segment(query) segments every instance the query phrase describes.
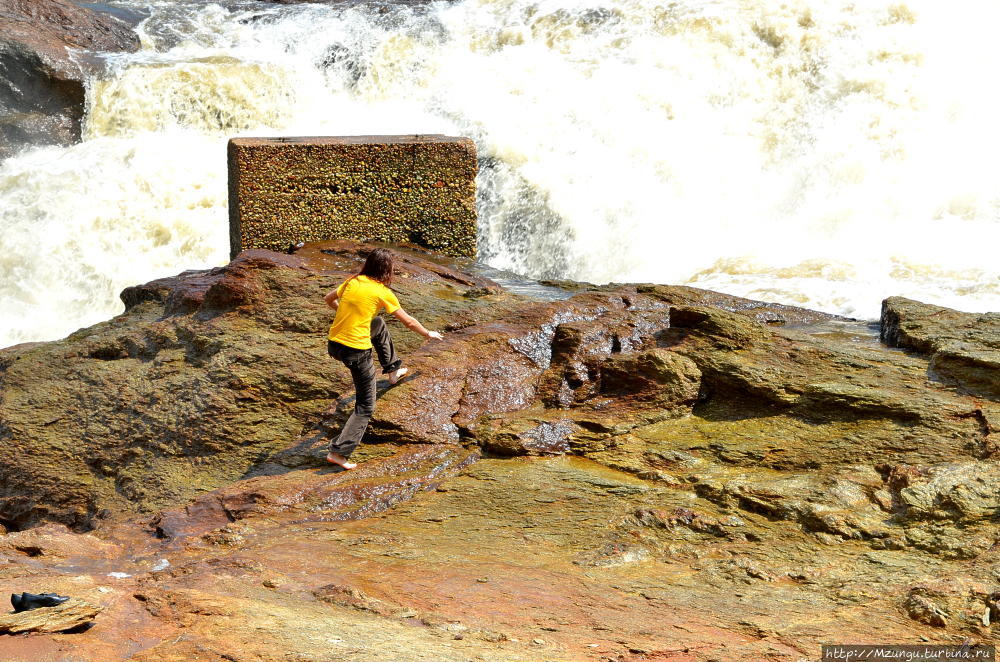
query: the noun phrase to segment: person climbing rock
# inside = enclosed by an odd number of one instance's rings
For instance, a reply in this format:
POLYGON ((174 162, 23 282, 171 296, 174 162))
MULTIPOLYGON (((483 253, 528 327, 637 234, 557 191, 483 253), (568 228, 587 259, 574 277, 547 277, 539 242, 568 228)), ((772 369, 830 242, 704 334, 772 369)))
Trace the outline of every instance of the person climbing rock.
POLYGON ((398 319, 409 329, 429 339, 442 339, 441 334, 427 329, 402 309, 396 296, 390 289, 393 272, 393 255, 391 251, 379 248, 370 252, 361 270, 325 296, 325 303, 337 311, 328 334, 328 354, 341 362, 351 371, 356 393, 355 409, 345 424, 337 439, 332 441, 326 459, 346 469, 354 469, 357 465, 347 460, 361 441, 375 408, 376 394, 376 377, 372 354, 373 347, 384 374, 388 375, 390 384, 395 385, 408 371, 397 356, 388 328, 377 312, 383 308, 398 319))

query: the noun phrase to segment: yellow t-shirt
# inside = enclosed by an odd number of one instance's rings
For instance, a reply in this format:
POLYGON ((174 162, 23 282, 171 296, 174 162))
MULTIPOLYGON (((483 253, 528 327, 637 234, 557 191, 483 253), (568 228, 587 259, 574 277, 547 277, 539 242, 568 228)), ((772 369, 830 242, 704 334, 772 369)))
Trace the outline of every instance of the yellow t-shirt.
POLYGON ((370 338, 370 322, 382 306, 390 314, 401 308, 398 299, 389 288, 377 281, 362 275, 347 280, 337 288, 339 300, 338 309, 328 335, 328 339, 356 349, 372 349, 370 338))

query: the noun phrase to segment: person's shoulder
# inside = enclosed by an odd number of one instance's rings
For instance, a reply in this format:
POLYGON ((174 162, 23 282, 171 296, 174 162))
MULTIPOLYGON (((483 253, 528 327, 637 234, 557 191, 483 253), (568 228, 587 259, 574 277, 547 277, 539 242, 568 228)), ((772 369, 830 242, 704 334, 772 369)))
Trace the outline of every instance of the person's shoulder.
POLYGON ((359 276, 358 279, 364 279, 364 283, 374 289, 384 292, 391 292, 391 289, 382 282, 366 276, 359 276))
POLYGON ((399 305, 398 298, 391 288, 383 283, 375 281, 375 284, 378 288, 378 295, 381 300, 386 303, 387 309, 390 309, 399 305))

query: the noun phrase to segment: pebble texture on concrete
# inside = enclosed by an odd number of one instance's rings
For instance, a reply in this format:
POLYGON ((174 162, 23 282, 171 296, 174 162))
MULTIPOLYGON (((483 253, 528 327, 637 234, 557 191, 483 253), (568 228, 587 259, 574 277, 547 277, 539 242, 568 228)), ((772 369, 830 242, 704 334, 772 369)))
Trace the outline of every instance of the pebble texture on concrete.
POLYGON ((295 243, 339 239, 364 239, 373 241, 416 244, 450 256, 475 256, 477 219, 475 202, 476 148, 471 139, 438 135, 410 135, 302 138, 234 138, 228 143, 231 256, 249 248, 283 250, 295 243))

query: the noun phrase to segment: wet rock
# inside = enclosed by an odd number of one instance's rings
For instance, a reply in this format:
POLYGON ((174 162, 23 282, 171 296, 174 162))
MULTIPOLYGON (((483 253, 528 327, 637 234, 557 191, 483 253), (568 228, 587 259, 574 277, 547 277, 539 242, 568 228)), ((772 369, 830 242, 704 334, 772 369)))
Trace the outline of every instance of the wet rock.
POLYGON ((628 376, 615 382, 615 376, 623 371, 614 367, 618 359, 628 361, 628 355, 654 348, 656 336, 669 327, 669 308, 653 300, 616 296, 611 299, 614 303, 609 315, 599 308, 597 315, 561 315, 549 341, 551 355, 539 363, 548 368, 539 383, 538 396, 549 407, 562 408, 583 405, 595 398, 600 401, 603 380, 601 375, 606 367, 609 375, 608 386, 612 389, 617 387, 634 392, 640 391, 642 382, 632 383, 628 376))
MULTIPOLYGON (((870 461, 890 450, 902 461, 936 464, 964 451, 970 435, 980 437, 980 453, 986 453, 993 414, 988 402, 972 403, 926 380, 927 361, 777 326, 766 306, 689 288, 623 287, 586 290, 564 301, 540 303, 503 293, 496 285, 415 253, 400 252, 397 287, 406 306, 430 327, 449 328, 446 339, 415 352, 418 340, 400 331, 396 337, 414 377, 382 394, 370 431, 370 440, 397 443, 476 443, 500 455, 590 453, 608 464, 676 483, 669 468, 646 458, 654 427, 675 436, 706 417, 727 423, 726 439, 709 445, 712 455, 731 463, 775 461, 783 466, 870 461)), ((350 381, 324 354, 322 336, 331 316, 321 297, 361 263, 365 249, 348 241, 302 247, 292 255, 249 250, 224 268, 182 274, 126 290, 127 313, 115 320, 78 332, 65 341, 6 350, 0 365, 7 395, 0 410, 0 434, 10 441, 13 462, 0 469, 0 518, 22 527, 46 518, 83 528, 96 525, 100 514, 161 508, 256 471, 273 473, 309 464, 353 408, 350 381), (27 499, 21 491, 29 486, 39 498, 27 499)), ((816 512, 812 518, 819 530, 845 532, 861 525, 816 512)), ((787 308, 782 319, 810 319, 787 308)))
POLYGON ((906 348, 925 354, 931 354, 944 344, 966 338, 968 334, 972 333, 984 338, 991 334, 995 314, 970 314, 930 304, 926 304, 902 297, 889 297, 883 301, 880 322, 880 339, 889 346, 906 348))
POLYGON ((899 497, 905 508, 905 516, 912 519, 945 519, 965 523, 995 519, 1000 511, 1000 469, 994 463, 966 462, 930 467, 920 479, 899 490, 899 497))
POLYGON ((0 615, 0 633, 15 634, 30 632, 49 633, 69 631, 88 626, 103 609, 76 598, 71 598, 62 604, 51 607, 44 607, 17 613, 0 615))
MULTIPOLYGON (((664 632, 677 632, 687 645, 739 653, 718 659, 763 660, 778 638, 795 635, 799 647, 839 636, 915 638, 925 625, 897 618, 905 597, 894 587, 913 584, 911 573, 941 572, 950 567, 932 558, 901 551, 872 552, 873 564, 849 541, 826 547, 796 533, 797 525, 752 514, 736 517, 679 489, 655 489, 643 481, 588 460, 565 457, 480 460, 446 480, 445 489, 422 493, 368 518, 330 521, 292 498, 296 481, 310 493, 322 482, 307 469, 253 479, 263 507, 241 511, 244 539, 238 546, 202 545, 192 538, 154 539, 125 522, 112 534, 130 536, 129 547, 112 565, 132 571, 130 558, 171 558, 171 570, 120 580, 123 592, 93 631, 74 636, 74 655, 95 659, 225 659, 226 650, 267 660, 292 650, 303 659, 328 659, 332 651, 351 650, 354 657, 373 660, 388 653, 398 660, 534 659, 523 647, 541 633, 553 649, 588 652, 590 642, 612 651, 620 639, 637 649, 661 650, 664 632), (718 529, 761 532, 767 541, 717 535, 718 529), (149 644, 139 654, 127 645, 140 637, 149 644), (282 492, 289 508, 273 507, 282 492), (836 622, 825 621, 832 608, 839 613, 836 622)), ((963 620, 966 608, 985 610, 989 591, 980 595, 971 583, 960 593, 939 595, 941 587, 921 593, 949 614, 948 629, 982 627, 963 620)), ((0 643, 0 652, 15 660, 26 654, 28 639, 0 643)), ((33 654, 66 643, 41 634, 30 641, 33 654)), ((334 475, 366 491, 371 478, 355 471, 334 475)), ((72 573, 91 572, 99 567, 74 561, 72 573)), ((953 570, 970 575, 977 569, 967 564, 953 570)), ((64 584, 51 587, 68 594, 64 584)))
POLYGON ((1000 396, 1000 313, 969 314, 938 306, 925 304, 900 297, 891 297, 883 302, 881 320, 881 339, 890 346, 906 348, 931 356, 930 370, 935 376, 975 393, 995 398, 1000 396))
MULTIPOLYGON (((0 358, 4 397, 0 405, 0 437, 9 453, 0 471, 0 519, 22 529, 43 520, 56 520, 83 530, 116 513, 148 511, 182 503, 195 495, 237 480, 273 453, 292 447, 341 397, 354 393, 348 374, 326 356, 324 334, 332 315, 321 297, 360 266, 362 258, 356 243, 334 243, 291 255, 249 251, 223 269, 187 273, 125 292, 133 307, 116 319, 81 331, 60 342, 4 350, 0 358)), ((520 300, 507 295, 464 300, 460 294, 469 289, 490 287, 490 283, 414 254, 400 258, 397 289, 410 310, 432 328, 501 314, 520 300)), ((397 345, 405 356, 414 353, 420 339, 396 328, 397 345)), ((431 386, 427 410, 438 411, 431 386)), ((457 381, 456 403, 461 400, 462 381, 457 381)), ((294 464, 293 453, 280 459, 294 464)))
POLYGON ((670 327, 672 332, 680 334, 684 337, 693 335, 705 338, 717 346, 729 350, 745 349, 755 343, 767 340, 769 335, 758 323, 742 315, 712 308, 689 306, 675 306, 670 308, 670 327))
POLYGON ((661 349, 653 349, 641 353, 616 355, 600 364, 600 391, 602 395, 624 398, 635 396, 649 400, 649 406, 667 409, 690 408, 698 398, 701 380, 701 373, 694 361, 681 355, 661 349))
MULTIPOLYGON (((559 302, 525 306, 498 319, 456 330, 435 346, 433 355, 416 359, 411 363, 421 378, 388 391, 384 399, 388 407, 377 409, 372 421, 372 431, 376 436, 422 443, 456 442, 486 416, 526 410, 538 399, 547 397, 563 383, 572 391, 573 377, 565 377, 566 366, 591 351, 566 340, 560 329, 567 324, 590 323, 596 337, 606 338, 608 357, 615 342, 632 347, 653 343, 653 335, 664 327, 650 322, 640 328, 628 324, 627 332, 622 331, 622 316, 632 313, 633 304, 617 293, 599 294, 588 293, 559 302)), ((652 306, 647 313, 657 319, 664 319, 662 306, 652 306)), ((682 361, 672 361, 672 365, 680 366, 682 361)), ((602 351, 590 353, 599 357, 602 351)))
POLYGON ((92 535, 81 535, 72 533, 70 529, 63 525, 54 522, 23 531, 14 532, 0 537, 0 557, 5 557, 9 560, 37 559, 43 562, 71 559, 75 557, 100 558, 112 558, 121 552, 118 546, 92 535))
POLYGON ((550 455, 561 454, 571 451, 569 440, 576 426, 571 422, 566 420, 549 421, 524 418, 516 418, 510 421, 497 420, 484 423, 476 427, 474 434, 476 441, 487 451, 505 456, 532 455, 550 455))
MULTIPOLYGON (((359 266, 365 246, 339 241, 283 254, 248 252, 224 268, 189 273, 130 289, 126 314, 61 341, 0 350, 0 437, 10 461, 0 468, 0 520, 16 529, 53 519, 93 530, 72 550, 70 529, 35 528, 0 537, 1 578, 14 590, 51 590, 108 605, 135 637, 74 635, 75 653, 95 659, 223 660, 227 650, 264 661, 291 651, 302 659, 328 659, 331 654, 370 659, 534 659, 530 644, 540 630, 558 656, 628 655, 626 647, 657 652, 674 636, 703 656, 736 661, 796 656, 826 640, 916 640, 930 623, 950 636, 982 636, 997 600, 995 460, 989 451, 1000 421, 997 401, 930 372, 931 356, 884 347, 867 326, 686 288, 581 285, 568 300, 541 302, 510 294, 433 256, 402 251, 395 287, 405 307, 431 328, 447 329, 444 342, 429 344, 401 331, 395 336, 413 377, 392 389, 383 380, 371 436, 357 451, 360 468, 344 473, 325 465, 324 448, 353 407, 350 378, 325 356, 322 295, 359 266)), ((58 639, 38 635, 35 659, 59 649, 58 639)))
POLYGON ((408 499, 418 492, 436 489, 440 482, 478 459, 475 453, 456 447, 424 447, 414 446, 400 451, 387 458, 368 461, 351 472, 334 472, 332 467, 304 475, 299 472, 251 478, 212 492, 196 499, 182 508, 164 510, 154 518, 151 525, 159 538, 178 540, 197 536, 214 545, 240 545, 251 531, 239 525, 239 521, 251 517, 263 517, 279 513, 297 513, 300 518, 327 521, 342 521, 369 517, 408 499))
POLYGON ((100 68, 91 55, 98 52, 136 51, 139 46, 139 38, 125 23, 109 15, 94 11, 65 0, 0 0, 0 134, 0 158, 8 156, 21 146, 32 144, 68 144, 79 140, 84 109, 86 80, 100 68))
POLYGON ((696 288, 681 286, 643 284, 635 286, 637 292, 677 306, 691 306, 708 307, 736 313, 768 326, 803 325, 814 324, 836 319, 846 319, 837 316, 796 307, 753 300, 696 288))
POLYGON ((949 394, 926 388, 915 391, 905 385, 912 383, 926 384, 926 377, 918 372, 925 364, 907 361, 905 357, 878 355, 846 345, 829 344, 794 331, 768 330, 748 319, 718 311, 707 317, 703 310, 687 314, 686 326, 676 330, 673 324, 676 315, 672 309, 671 349, 691 358, 703 372, 703 383, 710 390, 738 391, 779 406, 792 408, 801 416, 816 419, 826 416, 839 417, 851 412, 856 416, 893 418, 902 422, 916 418, 933 419, 964 414, 968 406, 949 394))

